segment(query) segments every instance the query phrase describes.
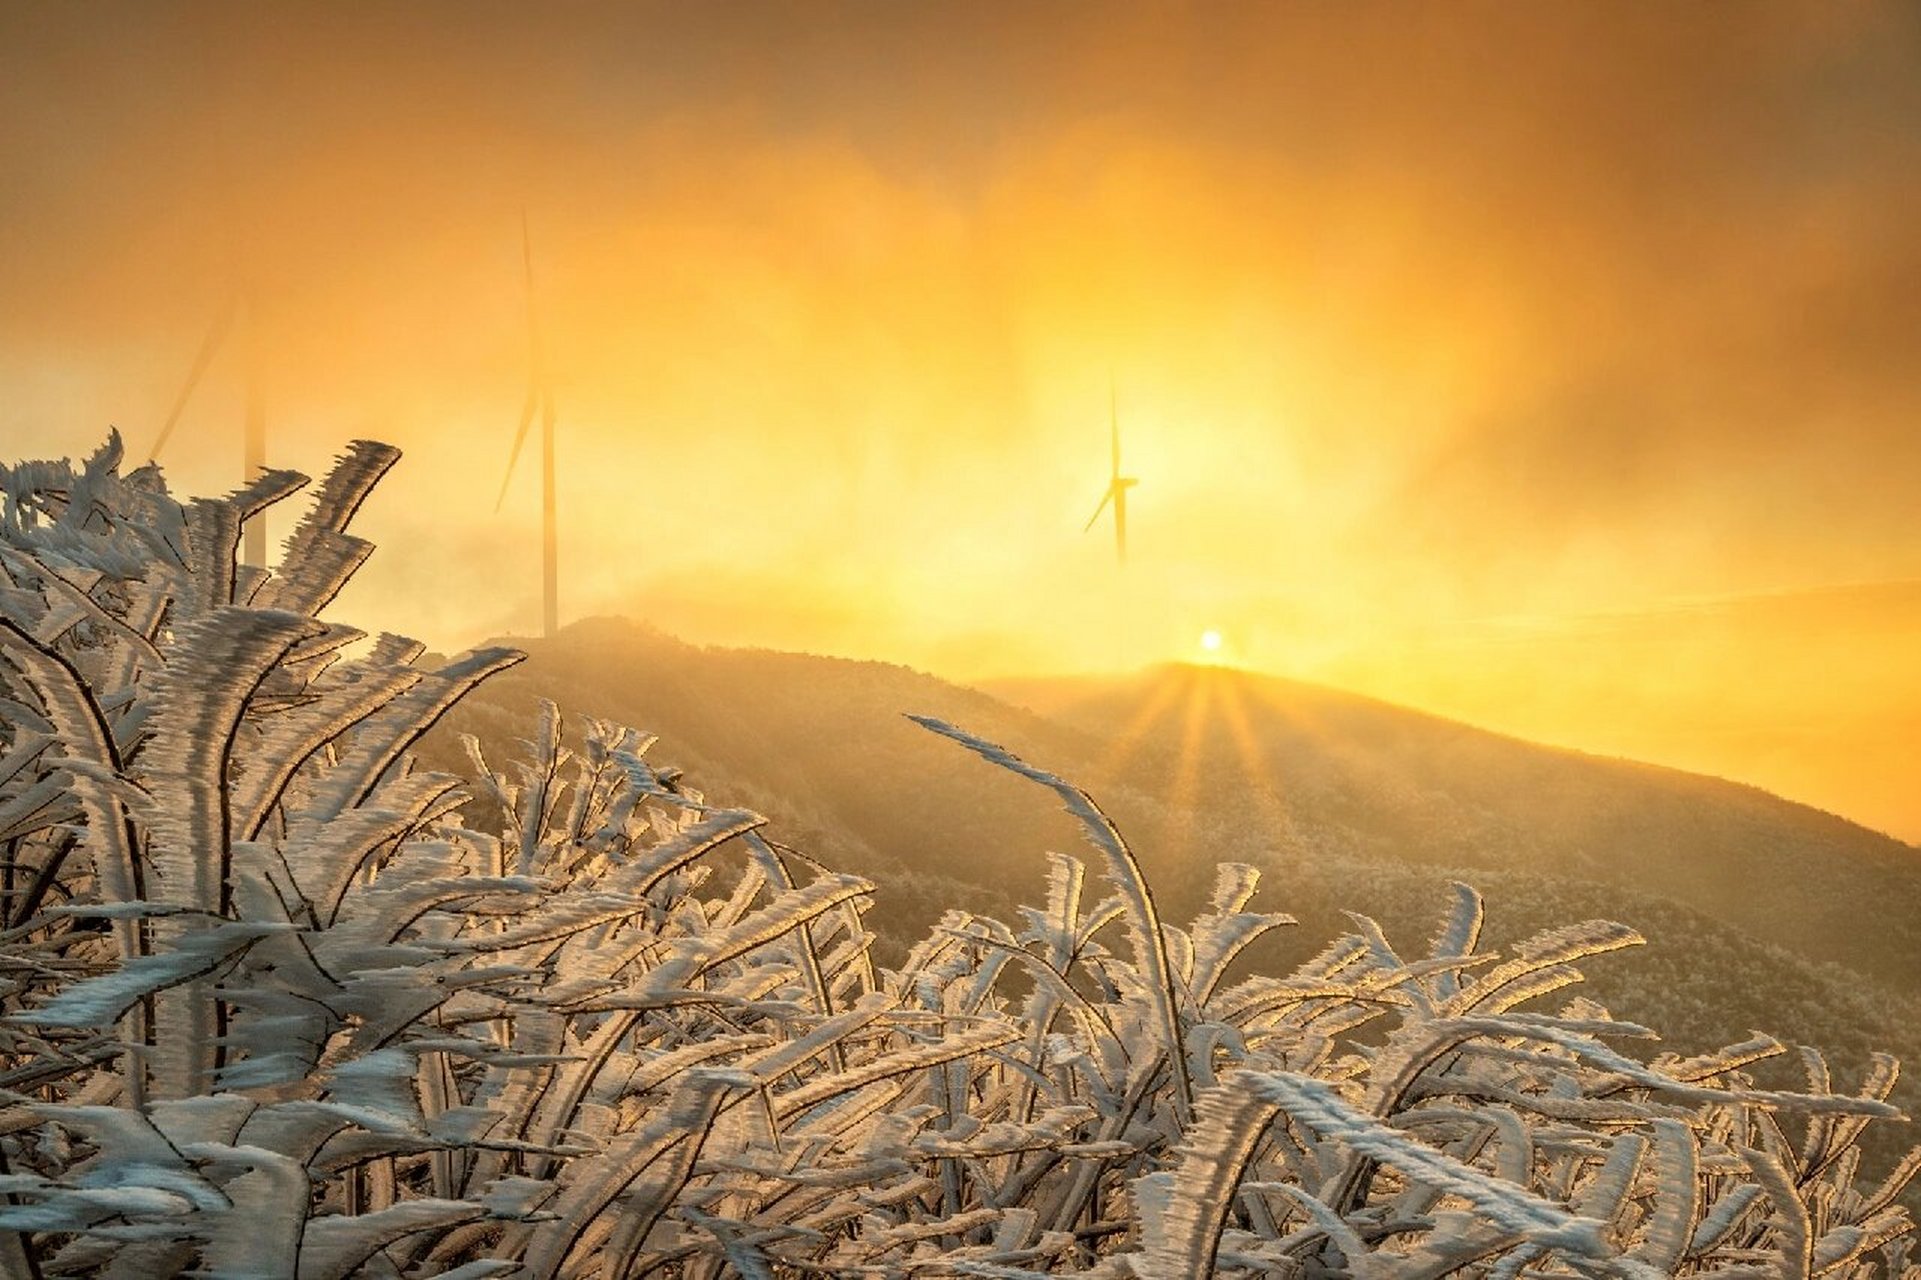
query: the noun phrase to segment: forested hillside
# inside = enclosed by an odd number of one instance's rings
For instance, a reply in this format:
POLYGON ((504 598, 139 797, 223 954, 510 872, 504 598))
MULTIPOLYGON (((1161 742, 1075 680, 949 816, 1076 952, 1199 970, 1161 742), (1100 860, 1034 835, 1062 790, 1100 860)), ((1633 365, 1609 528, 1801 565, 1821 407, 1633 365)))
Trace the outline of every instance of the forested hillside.
MULTIPOLYGON (((1018 892, 1044 850, 1074 841, 1072 825, 1004 779, 958 773, 904 717, 912 711, 954 719, 1088 781, 1131 833, 1145 863, 1181 895, 1189 859, 1253 858, 1285 878, 1293 913, 1332 926, 1342 910, 1364 908, 1390 918, 1430 900, 1418 888, 1404 905, 1404 890, 1463 875, 1512 881, 1524 898, 1503 908, 1526 913, 1532 896, 1630 902, 1691 934, 1840 967, 1899 993, 1921 972, 1921 913, 1895 913, 1870 930, 1858 926, 1893 902, 1921 902, 1921 851, 1843 820, 1735 783, 1527 743, 1335 691, 1223 669, 1167 667, 1128 681, 1010 681, 989 694, 888 664, 765 651, 698 648, 628 621, 601 619, 573 625, 552 642, 520 641, 529 659, 458 706, 426 748, 450 758, 458 733, 501 738, 545 696, 569 707, 637 723, 663 738, 661 750, 696 776, 780 813, 789 830, 851 866, 991 899, 1018 892)), ((909 934, 937 917, 945 899, 914 900, 886 910, 909 934)))
POLYGON ((1202 667, 1168 667, 1127 680, 1007 681, 994 687, 998 695, 1107 742, 1130 733, 1135 742, 1118 774, 1130 780, 1179 772, 1184 754, 1197 759, 1193 800, 1206 809, 1232 796, 1253 796, 1255 810, 1300 829, 1337 832, 1343 850, 1454 867, 1540 872, 1643 891, 1689 906, 1757 937, 1903 985, 1921 971, 1921 915, 1887 921, 1885 929, 1862 930, 1862 916, 1921 893, 1921 850, 1829 814, 1738 784, 1664 768, 1544 747, 1360 697, 1275 678, 1202 667))

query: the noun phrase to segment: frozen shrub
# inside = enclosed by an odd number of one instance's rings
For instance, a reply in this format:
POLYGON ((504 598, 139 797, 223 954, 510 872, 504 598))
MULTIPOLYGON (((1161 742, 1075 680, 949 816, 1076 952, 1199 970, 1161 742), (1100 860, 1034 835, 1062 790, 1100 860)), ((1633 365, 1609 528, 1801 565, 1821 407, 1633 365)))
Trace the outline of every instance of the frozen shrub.
POLYGON ((370 549, 345 528, 396 452, 356 443, 321 487, 272 572, 235 563, 243 522, 306 483, 279 471, 222 500, 174 501, 152 467, 122 475, 115 440, 82 465, 30 461, 0 473, 0 962, 0 1270, 9 1275, 238 1276, 1374 1275, 1917 1276, 1902 1193, 1916 1157, 1873 1185, 1858 1179, 1862 1130, 1887 1117, 1896 1064, 1880 1057, 1847 1089, 1807 1050, 1805 1092, 1761 1090, 1747 1068, 1785 1050, 1764 1037, 1700 1059, 1626 1052, 1653 1034, 1577 997, 1546 1013, 1540 1003, 1578 982, 1577 961, 1639 942, 1626 927, 1597 921, 1542 934, 1504 956, 1479 952, 1480 899, 1461 887, 1430 944, 1405 958, 1367 918, 1293 975, 1237 977, 1235 957, 1287 917, 1252 909, 1256 873, 1223 865, 1208 910, 1182 929, 1163 921, 1123 837, 1080 790, 944 723, 926 727, 1052 791, 1082 823, 1110 894, 1089 895, 1083 863, 1054 855, 1039 904, 1011 924, 952 911, 896 970, 876 969, 861 915, 874 888, 776 843, 755 813, 714 805, 648 758, 644 734, 591 721, 570 739, 550 707, 509 763, 472 748, 468 778, 418 770, 408 750, 449 705, 518 655, 490 649, 425 666, 419 645, 318 618, 370 549))

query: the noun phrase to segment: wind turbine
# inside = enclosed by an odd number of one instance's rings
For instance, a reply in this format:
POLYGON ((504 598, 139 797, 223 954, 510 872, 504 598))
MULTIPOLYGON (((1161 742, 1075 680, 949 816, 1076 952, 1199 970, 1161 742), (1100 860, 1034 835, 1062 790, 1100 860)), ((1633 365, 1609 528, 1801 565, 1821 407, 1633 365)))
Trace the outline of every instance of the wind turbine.
MULTIPOLYGON (((214 192, 214 214, 229 254, 230 280, 237 281, 215 315, 186 378, 148 454, 148 463, 156 461, 178 424, 194 392, 225 343, 237 321, 244 325, 244 413, 242 439, 242 480, 251 482, 267 465, 267 434, 261 366, 262 348, 259 294, 254 285, 258 265, 253 230, 258 224, 258 206, 245 222, 239 215, 233 176, 229 96, 218 87, 224 78, 214 64, 210 46, 204 37, 198 46, 201 80, 211 87, 214 130, 213 160, 217 180, 214 192)), ((249 566, 266 566, 266 512, 260 512, 244 524, 241 561, 249 566)))
MULTIPOLYGON (((237 291, 224 302, 203 340, 186 379, 148 453, 147 462, 154 462, 172 435, 190 399, 231 332, 236 319, 243 319, 246 330, 245 404, 242 449, 242 480, 250 480, 266 467, 266 429, 263 392, 260 375, 260 347, 257 296, 237 291)), ((264 566, 266 561, 266 526, 263 512, 245 525, 241 558, 248 565, 264 566)))
POLYGON ((1116 394, 1110 382, 1111 471, 1109 484, 1092 516, 1084 527, 1084 533, 1091 530, 1111 501, 1113 506, 1116 538, 1117 562, 1124 566, 1126 562, 1126 515, 1127 491, 1139 483, 1138 479, 1121 475, 1121 457, 1116 394))
POLYGON ((537 409, 541 416, 543 543, 543 636, 551 639, 558 630, 557 586, 557 524, 555 482, 555 406, 547 378, 544 351, 537 322, 530 235, 526 216, 523 210, 523 246, 530 358, 528 388, 505 476, 495 505, 499 512, 537 409))

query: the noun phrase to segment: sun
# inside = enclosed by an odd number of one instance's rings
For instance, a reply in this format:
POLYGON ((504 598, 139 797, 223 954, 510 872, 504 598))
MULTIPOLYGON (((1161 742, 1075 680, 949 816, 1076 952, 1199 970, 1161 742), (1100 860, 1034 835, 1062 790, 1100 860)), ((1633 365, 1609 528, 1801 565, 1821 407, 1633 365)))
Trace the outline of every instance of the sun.
POLYGON ((1199 641, 1201 649, 1208 655, 1216 655, 1221 651, 1223 644, 1223 637, 1217 629, 1209 628, 1202 632, 1199 641))

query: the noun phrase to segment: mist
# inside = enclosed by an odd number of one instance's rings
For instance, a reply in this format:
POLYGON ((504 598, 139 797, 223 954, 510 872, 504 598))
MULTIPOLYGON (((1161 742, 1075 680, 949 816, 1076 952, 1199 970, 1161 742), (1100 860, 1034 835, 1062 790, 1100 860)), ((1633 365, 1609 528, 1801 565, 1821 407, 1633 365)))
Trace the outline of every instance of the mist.
MULTIPOLYGON (((297 7, 87 5, 1 8, 0 443, 14 456, 85 452, 113 426, 144 456, 214 316, 247 295, 274 462, 314 473, 351 437, 393 440, 408 456, 364 521, 383 548, 339 608, 451 648, 538 622, 538 486, 525 470, 493 511, 527 371, 522 214, 559 415, 563 618, 631 614, 698 640, 901 660, 957 677, 1118 669, 1191 656, 1203 628, 1220 629, 1230 662, 1339 683, 1537 737, 1745 777, 1915 836, 1921 813, 1786 753, 1770 765, 1683 741, 1670 716, 1621 725, 1621 706, 1661 702, 1672 670, 1737 724, 1779 725, 1782 634, 1767 618, 1715 630, 1711 661, 1618 644, 1586 621, 1795 592, 1823 611, 1830 587, 1921 578, 1911 507, 1921 473, 1916 366, 1921 20, 1904 6, 1343 10, 1047 5, 944 7, 579 7, 539 23, 513 6, 297 7), (1104 485, 1110 385, 1132 475, 1130 564, 1120 572, 1105 532, 1080 532, 1104 485)), ((244 358, 238 338, 211 364, 162 460, 179 490, 219 490, 237 482, 244 358)), ((1864 622, 1853 604, 1828 624, 1849 676, 1812 714, 1879 726, 1916 708, 1905 643, 1851 644, 1862 625, 1910 636, 1911 610, 1864 622)))

